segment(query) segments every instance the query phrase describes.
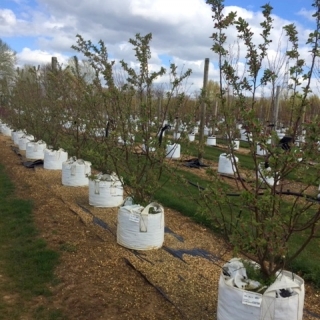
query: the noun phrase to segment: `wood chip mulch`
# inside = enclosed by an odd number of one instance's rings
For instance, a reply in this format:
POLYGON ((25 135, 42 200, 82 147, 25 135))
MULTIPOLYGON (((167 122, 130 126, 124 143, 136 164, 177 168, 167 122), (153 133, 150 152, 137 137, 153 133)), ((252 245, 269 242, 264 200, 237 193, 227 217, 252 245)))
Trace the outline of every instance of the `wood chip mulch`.
MULTIPOLYGON (((165 221, 166 229, 164 246, 159 250, 137 251, 127 249, 117 244, 116 238, 117 218, 117 208, 97 208, 88 205, 88 187, 66 187, 61 184, 61 171, 46 170, 41 167, 32 169, 22 166, 23 155, 19 156, 12 148, 14 143, 8 138, 0 136, 1 162, 16 186, 16 193, 19 197, 32 200, 34 204, 34 219, 41 238, 45 239, 49 247, 61 253, 60 263, 56 269, 56 275, 59 280, 57 284, 51 286, 52 296, 38 298, 30 302, 30 310, 40 306, 61 309, 68 319, 86 320, 105 319, 112 320, 135 319, 168 319, 195 320, 216 319, 217 295, 218 283, 221 267, 231 256, 231 252, 222 241, 210 231, 195 223, 190 219, 171 209, 165 207, 165 221)), ((320 319, 320 308, 319 291, 306 284, 305 320, 320 319)))

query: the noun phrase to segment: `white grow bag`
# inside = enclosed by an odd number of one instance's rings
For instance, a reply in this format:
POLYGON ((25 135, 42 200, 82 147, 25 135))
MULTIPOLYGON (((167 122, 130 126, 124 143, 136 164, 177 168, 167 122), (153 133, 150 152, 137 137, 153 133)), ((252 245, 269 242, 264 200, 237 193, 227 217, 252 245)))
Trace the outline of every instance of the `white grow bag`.
POLYGON ((164 210, 162 206, 157 203, 151 203, 145 208, 139 205, 125 205, 120 207, 118 213, 117 236, 117 243, 127 248, 137 250, 150 250, 162 247, 164 240, 164 210), (157 213, 149 213, 149 208, 154 208, 157 213))
POLYGON ((155 152, 156 150, 156 148, 151 146, 151 145, 142 144, 142 150, 144 153, 151 152, 155 152))
POLYGON ((263 295, 255 292, 248 291, 229 285, 223 274, 220 275, 218 297, 217 320, 299 320, 303 320, 303 311, 305 291, 304 286, 304 280, 295 274, 287 271, 283 271, 278 276, 276 281, 267 289, 263 295), (295 293, 289 297, 276 297, 277 290, 286 289, 291 288, 295 293))
POLYGON ((12 131, 12 130, 9 126, 5 125, 2 125, 1 127, 1 131, 3 135, 7 137, 11 137, 12 131))
MULTIPOLYGON (((260 181, 265 183, 269 185, 269 186, 273 186, 275 181, 274 182, 274 178, 271 167, 265 168, 265 163, 260 163, 258 169, 258 176, 260 181)), ((279 183, 279 181, 277 181, 277 186, 279 183)))
POLYGON ((121 145, 132 145, 132 144, 135 140, 135 135, 134 135, 130 133, 128 133, 126 139, 122 138, 122 136, 118 136, 117 141, 118 139, 118 144, 121 145))
POLYGON ((26 147, 26 158, 29 159, 35 160, 40 159, 44 159, 44 150, 45 150, 47 146, 45 142, 40 140, 36 142, 27 142, 26 147))
POLYGON ((3 135, 3 131, 4 129, 7 125, 4 123, 0 123, 0 131, 3 135))
POLYGON ((244 128, 240 129, 240 133, 241 135, 240 140, 245 141, 252 141, 252 133, 249 133, 245 130, 247 129, 242 129, 244 128))
POLYGON ((240 146, 240 141, 237 139, 232 140, 231 143, 234 151, 235 150, 239 150, 240 146))
POLYGON ((265 156, 267 153, 267 151, 263 148, 261 147, 260 143, 257 143, 256 150, 256 154, 261 156, 265 156))
POLYGON ((195 133, 189 133, 188 136, 189 141, 191 142, 195 141, 195 133))
POLYGON ((13 131, 12 136, 14 144, 17 145, 19 144, 19 139, 24 135, 26 134, 22 131, 20 130, 18 131, 13 131))
MULTIPOLYGON (((220 173, 233 175, 236 171, 235 165, 234 165, 233 161, 234 161, 231 155, 226 155, 228 154, 224 153, 219 156, 218 168, 218 172, 220 173)), ((236 162, 238 162, 238 157, 235 157, 236 162)))
POLYGON ((112 175, 106 174, 99 174, 93 179, 89 179, 89 204, 96 207, 117 207, 123 203, 123 187, 122 183, 118 177, 115 173, 111 174, 112 175))
POLYGON ((166 157, 172 159, 176 159, 180 158, 181 145, 176 143, 172 144, 167 145, 166 150, 166 157))
POLYGON ((27 143, 34 140, 34 136, 32 135, 23 135, 18 141, 19 150, 22 151, 26 151, 26 149, 27 143))
POLYGON ((206 145, 209 146, 216 146, 216 136, 208 136, 207 139, 206 145))
POLYGON ((57 150, 45 149, 44 152, 44 166, 43 164, 44 169, 55 170, 62 170, 62 163, 68 160, 68 153, 62 149, 57 150))
POLYGON ((70 158, 70 159, 62 163, 62 184, 66 186, 88 186, 89 182, 88 175, 91 175, 91 163, 87 161, 85 161, 81 159, 76 160, 75 158, 70 158))
POLYGON ((93 131, 93 135, 96 137, 106 137, 106 128, 94 128, 93 131))
POLYGON ((210 132, 210 129, 209 128, 205 126, 203 130, 204 130, 203 133, 204 136, 208 136, 210 132))

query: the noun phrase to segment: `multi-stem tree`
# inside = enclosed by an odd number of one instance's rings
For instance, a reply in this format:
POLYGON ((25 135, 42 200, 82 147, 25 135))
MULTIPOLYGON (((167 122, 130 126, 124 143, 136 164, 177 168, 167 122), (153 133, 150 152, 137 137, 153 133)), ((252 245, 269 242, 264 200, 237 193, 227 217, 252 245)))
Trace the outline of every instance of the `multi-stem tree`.
POLYGON ((34 135, 36 140, 44 138, 44 134, 47 130, 43 123, 45 118, 46 109, 42 107, 43 97, 43 92, 39 75, 39 69, 31 66, 26 66, 23 68, 18 70, 14 82, 14 86, 10 98, 10 103, 9 107, 13 116, 11 125, 16 129, 24 130, 30 134, 34 135))
MULTIPOLYGON (((151 33, 144 36, 137 34, 135 38, 128 40, 133 46, 138 65, 137 69, 131 67, 124 61, 120 61, 121 71, 115 72, 115 62, 108 59, 108 53, 104 43, 100 41, 98 47, 90 41, 86 41, 78 34, 77 44, 73 48, 84 55, 96 73, 96 77, 93 83, 95 90, 95 100, 99 96, 100 106, 99 119, 93 119, 92 115, 88 118, 90 122, 94 122, 98 128, 106 126, 108 135, 97 141, 99 150, 103 147, 106 153, 103 155, 108 158, 104 171, 114 171, 120 176, 124 178, 124 182, 129 185, 128 192, 137 202, 144 204, 151 200, 161 185, 161 176, 165 165, 166 151, 165 147, 166 141, 159 143, 159 135, 169 114, 178 110, 183 104, 185 100, 185 94, 179 89, 184 80, 190 75, 191 69, 182 74, 178 74, 175 64, 170 64, 170 83, 168 88, 161 97, 161 111, 159 107, 159 93, 155 84, 167 71, 162 67, 157 71, 150 71, 150 64, 151 53, 150 42, 152 38, 151 33)), ((96 160, 101 157, 101 153, 95 153, 96 160)))
POLYGON ((1 38, 0 41, 0 79, 7 78, 13 79, 11 78, 13 78, 15 74, 16 54, 1 38))
POLYGON ((212 10, 215 30, 212 37, 214 43, 212 49, 218 58, 220 70, 220 103, 225 119, 225 127, 230 130, 234 112, 229 111, 235 109, 241 116, 242 123, 251 137, 248 142, 253 170, 249 172, 241 169, 241 164, 236 163, 236 153, 231 147, 229 156, 235 167, 236 186, 232 188, 225 183, 221 176, 211 171, 213 177, 211 185, 203 194, 202 211, 210 213, 216 227, 220 229, 234 248, 260 264, 262 276, 271 280, 276 272, 288 266, 305 248, 309 242, 319 234, 320 206, 316 198, 320 178, 319 164, 314 161, 319 157, 318 141, 320 133, 318 123, 319 119, 315 116, 307 125, 304 121, 305 114, 309 106, 308 96, 311 91, 311 80, 316 59, 319 55, 318 45, 320 28, 319 21, 319 1, 314 1, 316 30, 310 34, 307 44, 310 48, 310 57, 307 62, 299 55, 298 34, 294 25, 285 26, 284 30, 289 42, 286 54, 290 62, 290 80, 292 84, 290 102, 292 113, 291 125, 286 131, 295 143, 304 128, 307 132, 305 142, 300 142, 299 146, 292 144, 289 149, 279 148, 279 139, 273 130, 272 135, 272 144, 267 143, 270 133, 265 131, 265 124, 260 121, 256 113, 259 87, 274 83, 275 71, 264 67, 271 42, 270 34, 273 21, 271 14, 273 8, 268 4, 261 7, 264 19, 261 23, 261 41, 258 45, 253 38, 254 34, 248 22, 234 12, 224 15, 224 0, 206 0, 212 10), (238 75, 234 66, 228 62, 228 38, 225 30, 232 27, 236 29, 238 38, 246 49, 245 61, 246 65, 245 75, 242 77, 238 75), (257 144, 269 155, 266 162, 256 154, 257 144), (227 88, 232 88, 233 100, 231 105, 227 105, 227 88), (292 239, 298 235, 302 241, 298 247, 292 245, 292 239), (267 181, 265 177, 273 177, 274 183, 267 181), (292 178, 296 181, 293 185, 292 178))

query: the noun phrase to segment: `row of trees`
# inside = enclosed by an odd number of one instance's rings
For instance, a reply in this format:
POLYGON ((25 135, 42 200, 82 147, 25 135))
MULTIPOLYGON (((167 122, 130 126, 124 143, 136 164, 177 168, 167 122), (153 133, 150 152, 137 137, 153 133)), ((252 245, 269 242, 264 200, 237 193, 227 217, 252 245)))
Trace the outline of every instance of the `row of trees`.
POLYGON ((181 71, 172 63, 167 70, 161 67, 158 71, 149 71, 151 33, 144 36, 138 34, 129 41, 135 52, 138 68, 133 68, 123 60, 116 67, 114 61, 109 61, 107 48, 102 40, 96 45, 78 35, 73 49, 87 59, 83 63, 75 56, 64 69, 54 59, 52 65, 37 67, 26 67, 1 79, 1 99, 2 118, 15 129, 22 129, 45 141, 54 148, 64 147, 72 155, 92 161, 95 168, 105 172, 114 171, 123 178, 128 192, 138 203, 145 204, 152 200, 156 192, 166 182, 160 179, 165 170, 173 172, 173 168, 166 163, 166 148, 169 136, 163 133, 166 122, 170 123, 176 131, 181 130, 184 123, 189 131, 200 118, 200 105, 208 104, 206 125, 215 126, 219 120, 219 129, 229 140, 229 158, 235 166, 235 173, 239 182, 236 187, 237 201, 229 197, 230 188, 214 170, 208 171, 212 179, 209 187, 200 192, 199 210, 201 214, 210 215, 215 225, 235 248, 260 264, 262 273, 268 278, 272 277, 301 253, 309 242, 319 234, 320 207, 318 201, 307 201, 309 189, 320 183, 320 168, 318 163, 320 130, 317 110, 319 99, 315 96, 311 96, 310 83, 319 53, 319 3, 314 1, 316 30, 310 34, 307 44, 310 48, 310 69, 305 73, 306 62, 300 57, 298 35, 294 24, 283 27, 290 47, 285 53, 290 62, 290 79, 292 86, 288 99, 281 101, 282 109, 281 119, 293 141, 306 130, 305 141, 298 146, 292 145, 289 152, 279 148, 277 134, 266 130, 267 121, 273 121, 274 97, 266 98, 257 97, 258 86, 274 86, 276 77, 272 69, 263 67, 271 41, 270 37, 273 21, 269 4, 262 7, 264 19, 261 23, 261 44, 254 44, 253 33, 248 23, 234 12, 224 15, 224 0, 207 0, 207 4, 211 7, 214 25, 212 49, 219 64, 220 78, 218 83, 210 82, 194 100, 184 89, 184 84, 192 70, 181 71), (232 143, 237 121, 241 122, 248 132, 250 153, 253 169, 244 179, 232 143), (239 42, 247 49, 245 76, 238 76, 236 63, 232 60, 225 29, 236 27, 239 42), (268 171, 261 167, 261 159, 255 154, 258 143, 269 156, 268 171), (301 232, 304 240, 294 251, 289 245, 292 237, 301 232), (298 181, 293 192, 288 192, 288 181, 293 175, 298 181), (158 80, 165 75, 169 76, 169 83, 160 86, 158 80), (271 185, 264 179, 267 175, 273 177, 275 183, 271 185), (305 80, 307 86, 301 87, 301 79, 305 80), (268 143, 270 136, 273 143, 268 143))
MULTIPOLYGON (((56 60, 53 64, 39 67, 36 72, 33 66, 26 66, 22 69, 16 69, 16 54, 7 44, 0 39, 0 68, 1 94, 2 104, 6 101, 5 93, 8 88, 20 78, 30 78, 32 73, 38 77, 42 77, 42 82, 48 77, 53 67, 63 71, 56 60)), ((264 96, 256 98, 256 111, 255 115, 263 122, 275 123, 274 114, 274 109, 277 102, 276 91, 276 85, 280 86, 279 79, 281 80, 283 76, 280 69, 283 67, 285 59, 281 57, 276 61, 271 62, 268 60, 270 70, 276 75, 269 82, 272 94, 269 98, 264 96)), ((208 106, 205 121, 207 125, 213 125, 223 114, 217 95, 219 92, 219 83, 210 79, 206 87, 207 94, 207 98, 206 102, 208 106)), ((175 110, 177 113, 168 115, 172 118, 176 116, 180 118, 182 122, 188 123, 200 120, 200 93, 195 92, 185 100, 182 110, 175 110)), ((78 61, 77 57, 74 57, 69 60, 68 66, 64 69, 70 71, 74 69, 78 77, 81 76, 85 82, 92 82, 95 76, 95 72, 88 60, 78 61)), ((279 120, 277 125, 288 126, 292 120, 292 110, 290 99, 290 90, 286 87, 279 96, 279 120)), ((317 114, 320 103, 319 97, 315 93, 308 95, 309 107, 306 111, 305 119, 307 123, 317 114)), ((161 106, 167 87, 163 85, 152 85, 153 100, 157 100, 158 106, 158 118, 163 117, 161 106)), ((126 81, 126 77, 123 70, 115 75, 115 85, 118 86, 126 81)), ((228 60, 235 64, 239 62, 239 57, 234 59, 234 52, 228 52, 228 60)), ((229 86, 228 91, 228 100, 233 100, 234 96, 229 86)), ((236 113, 236 118, 240 122, 240 115, 236 113)), ((316 65, 316 73, 318 73, 318 65, 316 65)), ((262 87, 267 83, 260 83, 262 87)), ((138 106, 137 98, 135 102, 138 106)))
POLYGON ((2 115, 4 120, 16 129, 24 130, 34 136, 36 140, 41 139, 55 149, 62 147, 68 151, 70 155, 91 160, 96 169, 106 172, 113 171, 124 178, 125 184, 131 186, 130 191, 138 203, 149 202, 160 185, 160 179, 166 156, 166 137, 161 131, 167 121, 178 127, 179 123, 176 118, 190 99, 182 89, 184 81, 190 76, 192 70, 179 71, 176 65, 171 64, 168 70, 161 68, 157 72, 149 71, 151 33, 144 36, 137 34, 135 38, 129 40, 135 50, 139 69, 133 69, 124 61, 120 62, 121 71, 114 72, 114 61, 109 61, 107 49, 102 41, 97 46, 77 35, 77 43, 72 47, 88 59, 82 64, 75 55, 67 67, 63 69, 54 58, 52 64, 39 67, 27 67, 17 70, 15 77, 3 87, 2 115), (154 81, 168 74, 170 81, 165 87, 158 87, 154 81), (161 148, 159 137, 163 135, 163 142, 161 148), (141 157, 142 151, 146 156, 141 157))

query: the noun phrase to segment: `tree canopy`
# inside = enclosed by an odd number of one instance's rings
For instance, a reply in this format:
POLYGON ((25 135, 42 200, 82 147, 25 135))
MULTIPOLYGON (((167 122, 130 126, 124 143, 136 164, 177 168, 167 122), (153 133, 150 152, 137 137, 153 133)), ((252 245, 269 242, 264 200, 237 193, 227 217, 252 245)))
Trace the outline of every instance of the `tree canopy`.
POLYGON ((1 38, 0 41, 0 78, 11 77, 14 75, 16 60, 16 54, 1 38))

